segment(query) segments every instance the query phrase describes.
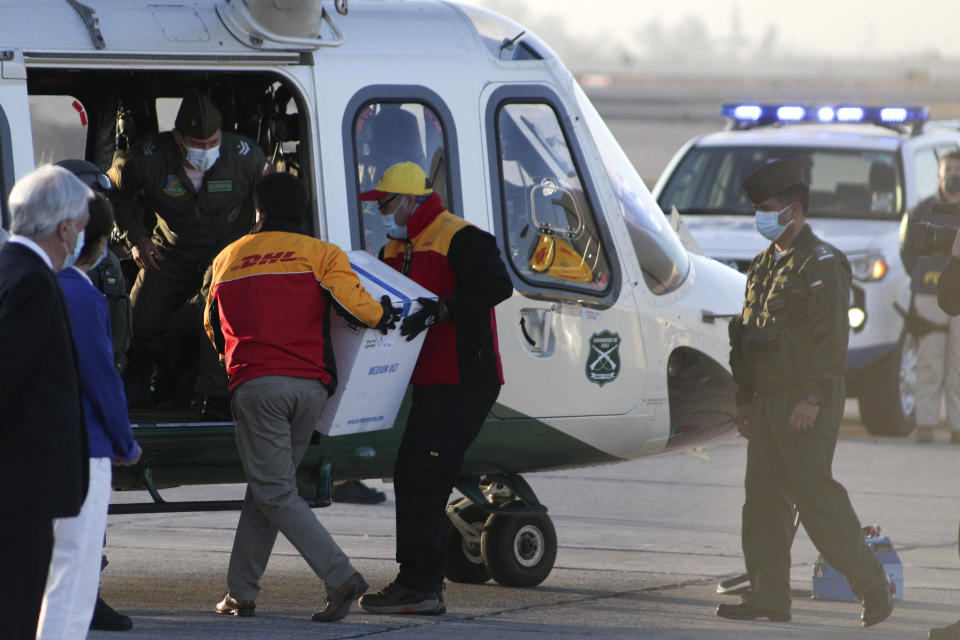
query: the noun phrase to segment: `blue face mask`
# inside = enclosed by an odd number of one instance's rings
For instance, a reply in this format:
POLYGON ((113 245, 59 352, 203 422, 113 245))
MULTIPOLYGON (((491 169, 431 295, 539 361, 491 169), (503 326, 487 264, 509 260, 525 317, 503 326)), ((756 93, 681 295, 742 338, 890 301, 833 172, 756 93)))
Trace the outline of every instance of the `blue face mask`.
POLYGON ((791 205, 789 205, 778 211, 763 211, 757 210, 755 214, 755 224, 759 233, 770 241, 776 241, 793 221, 792 219, 785 224, 781 225, 778 221, 780 215, 784 213, 791 205))
MULTIPOLYGON (((62 269, 66 269, 73 265, 79 257, 84 245, 84 230, 81 230, 77 236, 75 245, 72 251, 67 251, 67 253, 62 269)), ((64 247, 66 250, 66 246, 64 243, 64 247)))
POLYGON ((105 259, 109 249, 105 243, 103 250, 96 260, 88 269, 89 272, 97 268, 105 259))
POLYGON ((185 155, 187 160, 198 170, 202 172, 208 171, 219 158, 220 145, 207 149, 190 147, 185 145, 186 151, 185 155))
POLYGON ((407 230, 406 226, 401 226, 396 223, 394 214, 380 214, 381 223, 388 237, 396 239, 404 239, 408 238, 407 230))

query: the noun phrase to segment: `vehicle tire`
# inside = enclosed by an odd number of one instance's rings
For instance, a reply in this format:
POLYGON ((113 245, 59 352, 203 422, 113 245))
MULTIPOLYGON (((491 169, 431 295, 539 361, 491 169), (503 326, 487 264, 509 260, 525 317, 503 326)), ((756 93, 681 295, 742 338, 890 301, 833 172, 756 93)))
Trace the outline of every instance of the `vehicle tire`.
POLYGON ((557 542, 555 530, 551 520, 545 513, 512 515, 492 514, 487 520, 481 539, 481 549, 485 565, 491 577, 500 585, 512 587, 531 587, 540 584, 550 574, 556 558, 557 542))
POLYGON ((865 377, 863 389, 859 397, 859 404, 861 419, 870 434, 906 437, 915 428, 916 414, 916 379, 917 341, 912 334, 905 332, 897 346, 887 355, 864 372, 865 377))
MULTIPOLYGON (((485 566, 479 543, 470 543, 465 540, 458 529, 450 521, 445 553, 444 575, 450 582, 473 584, 481 584, 486 582, 490 579, 490 575, 485 566)), ((461 511, 461 517, 470 524, 484 523, 489 514, 474 504, 461 511)))

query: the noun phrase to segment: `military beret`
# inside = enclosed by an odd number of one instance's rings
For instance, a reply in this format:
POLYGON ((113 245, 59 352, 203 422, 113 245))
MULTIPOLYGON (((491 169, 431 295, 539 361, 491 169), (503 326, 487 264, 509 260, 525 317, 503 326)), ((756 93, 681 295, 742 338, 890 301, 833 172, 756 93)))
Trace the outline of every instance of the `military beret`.
POLYGON ((184 96, 175 120, 175 127, 181 134, 198 139, 205 139, 210 137, 220 130, 222 125, 222 117, 220 112, 210 99, 196 90, 191 90, 184 96))
POLYGON ((790 160, 778 160, 764 165, 755 170, 744 180, 742 187, 748 198, 755 204, 759 204, 791 187, 798 185, 807 186, 803 179, 804 163, 799 160, 792 159, 790 160))

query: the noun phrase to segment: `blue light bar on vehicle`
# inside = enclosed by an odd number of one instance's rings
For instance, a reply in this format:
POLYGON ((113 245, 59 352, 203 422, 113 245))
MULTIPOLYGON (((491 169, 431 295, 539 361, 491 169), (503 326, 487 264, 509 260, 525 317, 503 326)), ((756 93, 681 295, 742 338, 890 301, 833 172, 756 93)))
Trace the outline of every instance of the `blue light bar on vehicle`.
POLYGON ((807 113, 805 107, 794 105, 785 105, 777 108, 777 119, 783 121, 796 122, 804 120, 807 113))
POLYGON ((758 105, 737 105, 734 109, 734 118, 739 120, 750 121, 755 121, 759 120, 764 110, 758 105))
POLYGON ((860 122, 864 120, 865 112, 863 108, 859 107, 844 106, 837 109, 837 121, 846 123, 853 122, 860 122))
POLYGON ((722 114, 731 119, 734 125, 743 128, 767 124, 809 122, 850 124, 855 123, 874 124, 888 126, 902 126, 922 124, 928 120, 929 108, 925 106, 874 106, 843 104, 837 105, 804 105, 793 103, 785 104, 729 103, 723 105, 722 114))
POLYGON ((886 107, 881 109, 880 116, 881 120, 885 122, 901 123, 906 121, 909 116, 909 112, 906 108, 900 107, 886 107))

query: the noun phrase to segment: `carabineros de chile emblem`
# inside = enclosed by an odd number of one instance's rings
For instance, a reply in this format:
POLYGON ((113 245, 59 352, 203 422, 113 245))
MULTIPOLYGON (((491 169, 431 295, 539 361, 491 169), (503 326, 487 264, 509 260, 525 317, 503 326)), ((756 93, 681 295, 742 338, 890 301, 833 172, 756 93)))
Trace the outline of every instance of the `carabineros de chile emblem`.
POLYGON ((607 330, 591 335, 589 342, 590 349, 587 359, 585 369, 588 380, 601 386, 616 379, 621 369, 621 363, 619 353, 619 347, 621 340, 620 335, 607 330))

